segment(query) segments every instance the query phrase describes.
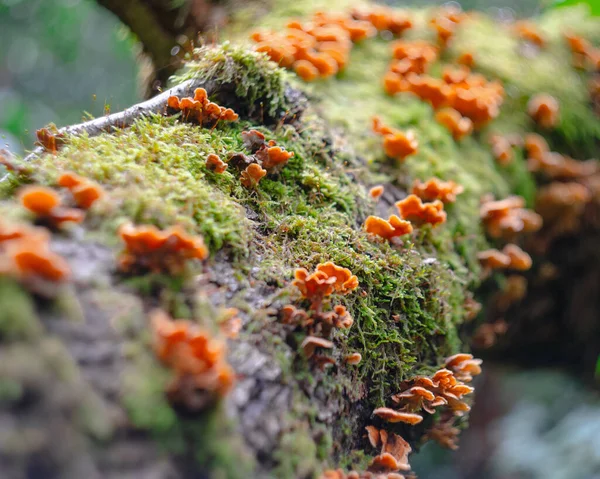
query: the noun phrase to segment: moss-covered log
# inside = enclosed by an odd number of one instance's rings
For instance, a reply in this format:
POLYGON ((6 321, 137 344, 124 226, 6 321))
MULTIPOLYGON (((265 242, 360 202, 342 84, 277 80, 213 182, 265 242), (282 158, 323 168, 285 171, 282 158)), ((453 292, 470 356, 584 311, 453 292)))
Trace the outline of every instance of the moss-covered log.
MULTIPOLYGON (((246 45, 225 44, 195 51, 173 81, 174 85, 190 80, 209 86, 210 100, 238 112, 240 120, 201 125, 163 103, 120 129, 67 132, 59 151, 36 155, 25 165, 14 159, 4 161, 14 170, 2 184, 0 236, 0 477, 315 477, 330 468, 365 470, 376 450, 367 441, 364 426, 384 424, 372 415, 374 408, 392 405, 391 396, 405 389, 413 377, 432 374, 449 356, 468 349, 475 325, 498 318, 493 306, 473 322, 474 293, 483 302, 495 297, 506 280, 502 273, 484 277, 477 252, 503 243, 488 237, 480 219, 480 199, 489 193, 499 199, 518 194, 533 208, 538 180, 528 169, 521 146, 512 147, 513 162, 504 166, 496 160, 488 141, 491 134, 519 137, 536 128, 525 110, 529 98, 538 91, 553 95, 560 103, 560 123, 546 135, 552 149, 584 159, 598 150, 600 124, 588 96, 589 73, 574 69, 562 33, 565 28, 598 43, 598 24, 576 9, 542 17, 538 23, 548 41, 541 50, 517 38, 512 29, 477 13, 467 20, 431 70, 434 76, 469 49, 476 60, 474 70, 503 83, 506 96, 498 118, 459 142, 436 119, 432 106, 411 94, 386 95, 380 81, 392 57, 386 33, 353 45, 349 65, 335 77, 306 85, 246 45), (18 203, 24 184, 50 185, 71 208, 76 197, 60 186, 59 176, 69 170, 101 185, 106 196, 92 206, 82 223, 52 230, 49 248, 67 261, 71 279, 58 284, 26 274, 15 261, 7 224, 48 223, 52 210, 40 219, 18 203), (233 389, 222 398, 206 397, 207 384, 188 388, 156 345, 157 328, 150 318, 157 308, 217 336, 229 327, 234 307, 242 327, 227 343, 227 360, 237 375, 233 389), (348 269, 358 278, 358 288, 329 302, 344 305, 354 321, 350 328, 333 329, 329 354, 308 360, 301 347, 309 329, 285 323, 283 306, 310 307, 291 283, 296 268, 313 269, 326 261, 348 269), (435 228, 425 224, 395 243, 369 236, 362 227, 368 215, 389 216, 394 203, 406 196, 414 180, 435 177, 460 183, 465 189, 454 204, 446 204, 447 222, 435 228), (206 261, 188 261, 184 268, 156 256, 150 272, 126 267, 118 226, 128 222, 165 229, 178 224, 191 236, 202 236, 211 256, 206 261), (273 169, 253 189, 240 184, 241 171, 252 158, 252 147, 241 134, 253 128, 294 155, 279 171, 273 169), (394 127, 414 130, 419 143, 418 152, 400 164, 385 158, 380 137, 369 131, 373 114, 394 127), (211 153, 229 162, 226 172, 218 173, 206 163, 211 153), (367 191, 378 183, 386 187, 379 203, 367 191), (360 364, 345 361, 352 353, 361 353, 360 364)), ((519 238, 535 257, 531 281, 547 274, 563 235, 541 229, 540 236, 519 238), (548 248, 535 248, 544 239, 548 248)), ((281 29, 288 15, 309 15, 305 2, 279 2, 261 24, 281 29)), ((441 420, 437 412, 416 426, 385 426, 417 447, 428 428, 441 420)), ((407 37, 431 39, 433 33, 426 27, 429 11, 413 11, 415 25, 407 37)), ((249 11, 238 20, 238 31, 254 21, 249 11)), ((586 178, 586 188, 594 192, 593 176, 586 178)), ((580 262, 593 255, 583 246, 580 262)), ((584 234, 597 237, 595 223, 584 234)), ((349 8, 348 2, 337 2, 335 8, 349 8)), ((598 197, 589 200, 591 212, 598 197)))

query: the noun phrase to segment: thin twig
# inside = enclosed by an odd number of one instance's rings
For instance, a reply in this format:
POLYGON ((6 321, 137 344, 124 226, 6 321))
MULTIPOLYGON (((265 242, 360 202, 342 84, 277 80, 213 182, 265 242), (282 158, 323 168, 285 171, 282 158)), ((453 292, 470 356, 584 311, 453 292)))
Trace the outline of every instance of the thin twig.
MULTIPOLYGON (((165 113, 168 97, 174 95, 180 97, 193 96, 193 91, 197 88, 205 88, 209 94, 216 88, 211 82, 205 82, 199 79, 190 79, 144 102, 135 105, 120 112, 94 119, 83 123, 67 126, 59 129, 57 135, 75 135, 86 134, 91 137, 100 135, 102 133, 129 127, 138 119, 146 115, 165 113)), ((45 152, 44 148, 40 146, 33 149, 23 160, 25 163, 31 161, 45 152)), ((0 179, 0 183, 6 180, 11 173, 7 173, 0 179)))

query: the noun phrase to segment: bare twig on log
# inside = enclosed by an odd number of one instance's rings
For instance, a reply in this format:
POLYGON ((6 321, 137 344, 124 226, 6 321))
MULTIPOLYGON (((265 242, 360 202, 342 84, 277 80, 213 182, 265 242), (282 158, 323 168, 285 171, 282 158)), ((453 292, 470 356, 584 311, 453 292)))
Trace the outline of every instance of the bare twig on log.
MULTIPOLYGON (((104 132, 109 132, 113 130, 126 128, 132 125, 134 121, 144 116, 152 114, 158 114, 166 111, 167 100, 169 96, 175 95, 180 97, 187 96, 193 96, 193 91, 197 88, 203 87, 208 90, 209 95, 215 87, 211 84, 198 79, 193 79, 184 82, 170 89, 151 99, 128 108, 120 112, 94 119, 83 123, 67 126, 59 129, 57 135, 76 135, 85 133, 91 137, 96 136, 104 132)), ((24 158, 23 162, 28 162, 44 153, 45 149, 40 146, 34 149, 31 153, 24 158)), ((6 180, 11 173, 7 173, 0 179, 0 183, 6 180)))

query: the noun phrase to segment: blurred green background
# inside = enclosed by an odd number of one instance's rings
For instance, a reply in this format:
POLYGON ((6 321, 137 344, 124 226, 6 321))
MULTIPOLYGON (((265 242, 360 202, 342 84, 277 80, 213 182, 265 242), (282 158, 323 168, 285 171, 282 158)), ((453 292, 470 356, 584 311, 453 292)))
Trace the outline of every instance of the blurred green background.
POLYGON ((141 99, 138 81, 137 48, 134 40, 114 16, 91 0, 0 0, 0 145, 18 153, 32 146, 34 130, 52 121, 60 125, 79 122, 86 111, 95 116, 102 115, 106 107, 116 112, 141 99))
MULTIPOLYGON (((92 0, 0 0, 0 137, 2 145, 17 153, 32 147, 34 130, 51 122, 60 126, 81 121, 86 112, 94 116, 102 115, 106 109, 117 111, 140 100, 138 49, 135 40, 113 15, 99 6, 92 0)), ((553 0, 462 0, 464 9, 477 9, 502 17, 533 15, 553 0)), ((391 4, 418 6, 447 3, 442 1, 407 0, 386 2, 391 4)))

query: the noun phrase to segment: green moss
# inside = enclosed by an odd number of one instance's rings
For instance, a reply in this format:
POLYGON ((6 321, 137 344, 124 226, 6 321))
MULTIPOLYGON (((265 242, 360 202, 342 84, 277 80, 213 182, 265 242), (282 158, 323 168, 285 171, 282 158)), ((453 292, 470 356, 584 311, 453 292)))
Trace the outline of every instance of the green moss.
POLYGON ((284 80, 287 74, 270 62, 265 54, 258 53, 226 42, 215 47, 205 47, 196 49, 184 68, 172 79, 172 83, 176 84, 192 78, 201 78, 204 82, 217 84, 219 90, 232 86, 239 103, 247 106, 251 115, 258 113, 260 117, 264 116, 273 117, 284 112, 291 106, 286 98, 284 80))
POLYGON ((237 181, 229 171, 218 177, 204 166, 207 154, 214 153, 224 156, 230 151, 239 149, 241 124, 210 130, 179 122, 172 118, 154 117, 139 120, 130 128, 111 135, 72 137, 56 157, 45 155, 35 161, 37 182, 53 184, 61 171, 72 171, 102 183, 110 200, 97 208, 103 220, 100 226, 105 241, 116 243, 115 228, 126 219, 139 223, 151 223, 163 228, 176 223, 182 225, 190 232, 202 234, 211 252, 228 247, 238 256, 246 254, 249 241, 252 235, 251 226, 243 209, 226 194, 239 188, 237 181))
POLYGON ((21 286, 11 279, 0 277, 0 303, 2 306, 0 309, 0 338, 9 341, 20 340, 35 337, 41 333, 42 329, 31 297, 21 286))

